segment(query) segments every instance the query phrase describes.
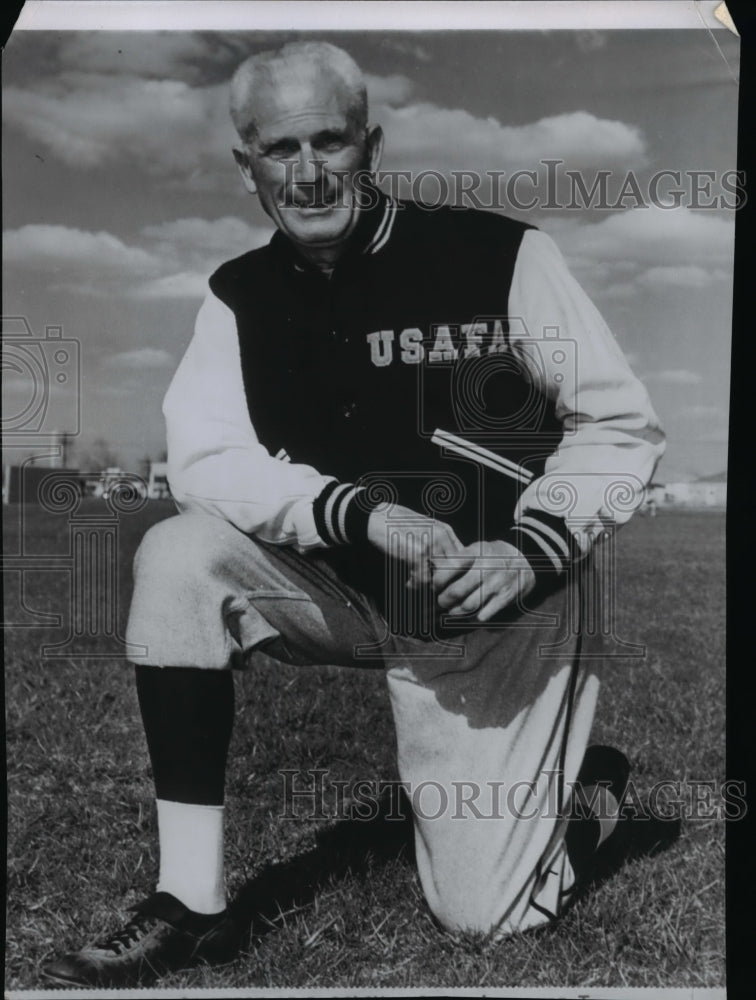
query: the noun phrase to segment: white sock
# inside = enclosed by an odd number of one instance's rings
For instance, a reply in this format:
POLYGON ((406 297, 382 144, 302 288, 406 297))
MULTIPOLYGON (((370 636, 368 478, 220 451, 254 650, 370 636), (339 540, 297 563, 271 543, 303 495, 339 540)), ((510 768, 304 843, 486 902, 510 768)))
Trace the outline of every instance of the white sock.
POLYGON ((160 854, 160 872, 157 890, 171 893, 194 912, 210 914, 221 912, 226 906, 224 879, 224 808, 220 806, 197 805, 157 799, 157 808, 160 854))

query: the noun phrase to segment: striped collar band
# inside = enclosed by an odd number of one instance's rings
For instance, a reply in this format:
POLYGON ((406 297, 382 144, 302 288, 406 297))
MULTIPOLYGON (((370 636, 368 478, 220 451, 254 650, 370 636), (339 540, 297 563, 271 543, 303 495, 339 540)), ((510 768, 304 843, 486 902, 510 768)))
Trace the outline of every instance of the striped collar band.
POLYGON ((372 254, 377 253, 389 240, 394 224, 398 208, 398 204, 396 200, 389 196, 384 196, 383 212, 379 224, 372 237, 363 249, 363 254, 371 253, 372 254))

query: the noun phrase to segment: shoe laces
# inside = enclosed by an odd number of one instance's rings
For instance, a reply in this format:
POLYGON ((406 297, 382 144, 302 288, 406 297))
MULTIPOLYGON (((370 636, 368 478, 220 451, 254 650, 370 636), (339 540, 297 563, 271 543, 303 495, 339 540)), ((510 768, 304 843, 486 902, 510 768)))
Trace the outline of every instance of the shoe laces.
POLYGON ((157 918, 149 914, 141 913, 133 917, 128 922, 121 930, 98 942, 97 948, 119 955, 136 943, 156 924, 157 918))

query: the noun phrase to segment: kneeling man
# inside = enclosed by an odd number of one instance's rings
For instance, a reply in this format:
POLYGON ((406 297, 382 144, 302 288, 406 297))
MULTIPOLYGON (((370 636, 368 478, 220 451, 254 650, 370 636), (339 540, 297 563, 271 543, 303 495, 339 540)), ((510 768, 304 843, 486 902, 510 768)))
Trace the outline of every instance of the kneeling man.
POLYGON ((382 152, 382 129, 369 125, 364 79, 349 54, 329 44, 305 42, 254 55, 240 66, 231 83, 231 114, 240 138, 234 153, 243 181, 278 227, 269 244, 222 265, 211 277, 194 336, 165 398, 171 490, 182 513, 151 528, 138 551, 128 636, 156 788, 160 851, 159 883, 122 930, 46 966, 46 975, 68 985, 131 986, 198 961, 229 962, 238 952, 243 934, 226 902, 223 865, 224 775, 234 712, 233 669, 243 670, 260 650, 285 663, 385 668, 396 730, 398 769, 412 800, 419 877, 430 909, 445 929, 507 935, 559 917, 590 851, 612 828, 612 808, 601 824, 583 821, 579 838, 568 820, 572 784, 604 782, 619 795, 627 766, 619 753, 586 751, 598 690, 602 629, 591 624, 606 529, 631 516, 663 450, 663 436, 644 388, 628 367, 602 318, 569 273, 553 241, 532 226, 492 213, 421 205, 387 196, 373 183, 382 152))

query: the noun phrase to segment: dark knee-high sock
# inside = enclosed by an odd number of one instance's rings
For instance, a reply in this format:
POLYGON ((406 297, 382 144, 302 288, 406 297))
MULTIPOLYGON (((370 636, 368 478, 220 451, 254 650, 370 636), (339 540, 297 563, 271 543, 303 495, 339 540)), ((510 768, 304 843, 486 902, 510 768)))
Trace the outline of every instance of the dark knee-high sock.
POLYGON ((138 665, 135 669, 138 697, 158 798, 180 802, 219 806, 223 804, 226 764, 234 717, 234 691, 232 671, 138 665))
POLYGON ((156 788, 160 849, 160 874, 157 890, 170 892, 191 909, 203 913, 215 913, 226 907, 223 880, 223 805, 226 765, 234 714, 234 689, 231 671, 137 665, 136 670, 137 691, 156 788))

